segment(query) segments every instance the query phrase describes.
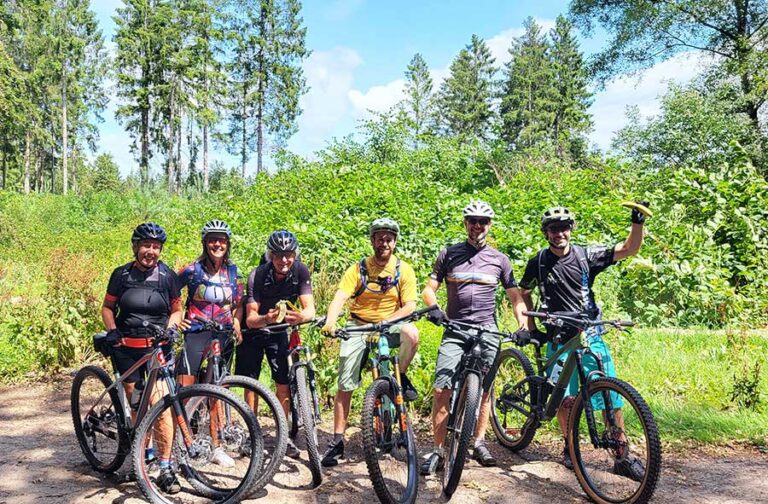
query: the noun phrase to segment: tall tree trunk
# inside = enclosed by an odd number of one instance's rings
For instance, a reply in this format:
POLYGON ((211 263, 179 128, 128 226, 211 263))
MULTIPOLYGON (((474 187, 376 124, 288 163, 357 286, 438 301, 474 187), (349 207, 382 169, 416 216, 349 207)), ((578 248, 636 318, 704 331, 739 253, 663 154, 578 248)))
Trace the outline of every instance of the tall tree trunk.
POLYGON ((76 140, 73 136, 73 141, 71 165, 72 167, 71 171, 72 191, 76 193, 78 189, 77 182, 77 171, 78 165, 77 160, 78 152, 76 140))
POLYGON ((149 155, 149 109, 145 107, 141 112, 141 149, 140 172, 140 184, 142 187, 146 187, 148 183, 149 165, 148 167, 149 155))
POLYGON ((246 173, 247 149, 247 103, 248 87, 247 83, 244 83, 243 88, 243 99, 242 122, 242 134, 241 157, 241 175, 244 180, 246 173))
POLYGON ((208 157, 208 126, 205 122, 203 125, 203 186, 204 192, 208 192, 209 188, 208 157))
MULTIPOLYGON (((263 167, 263 133, 265 94, 266 70, 264 48, 260 48, 258 59, 259 73, 259 80, 257 98, 256 131, 257 149, 257 169, 256 173, 257 177, 262 171, 263 167)), ((264 23, 262 23, 262 38, 264 35, 264 23)), ((262 10, 262 19, 265 16, 262 10)))
POLYGON ((62 92, 62 133, 61 131, 62 139, 62 172, 63 194, 66 195, 68 191, 68 134, 67 111, 67 96, 66 77, 63 77, 61 86, 62 92))
POLYGON ((25 137, 25 145, 24 164, 23 187, 24 194, 30 194, 30 168, 31 146, 31 132, 27 129, 25 137))
POLYGON ((176 194, 180 193, 182 187, 184 171, 182 162, 181 161, 182 139, 182 129, 181 110, 177 110, 177 116, 180 118, 176 130, 176 151, 175 168, 176 166, 175 184, 176 194))
POLYGON ((55 193, 55 179, 56 165, 56 161, 53 149, 51 146, 50 159, 50 191, 52 194, 55 193))
POLYGON ((173 107, 171 104, 168 117, 169 124, 168 125, 168 151, 166 152, 167 164, 167 189, 169 193, 173 193, 174 181, 174 157, 175 153, 174 146, 175 133, 173 125, 174 117, 173 107))

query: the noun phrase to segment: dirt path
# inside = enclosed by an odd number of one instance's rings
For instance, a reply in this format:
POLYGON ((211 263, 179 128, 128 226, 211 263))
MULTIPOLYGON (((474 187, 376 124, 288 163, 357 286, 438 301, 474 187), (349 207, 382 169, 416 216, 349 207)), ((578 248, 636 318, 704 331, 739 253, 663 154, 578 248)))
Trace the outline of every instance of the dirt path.
MULTIPOLYGON (((50 384, 0 388, 0 504, 33 503, 98 502, 125 503, 142 502, 136 484, 121 481, 121 476, 103 476, 92 471, 79 450, 72 428, 69 410, 70 379, 63 379, 50 384)), ((491 450, 499 460, 499 468, 482 468, 472 461, 466 468, 460 486, 451 502, 461 504, 587 502, 573 474, 554 461, 556 448, 536 445, 524 452, 521 458, 492 443, 491 450)), ((731 449, 715 457, 698 451, 683 458, 679 455, 665 455, 663 475, 654 500, 659 503, 683 502, 690 503, 749 503, 768 502, 768 455, 745 449, 731 449)), ((274 485, 270 485, 253 502, 308 504, 313 503, 373 504, 376 500, 369 481, 357 436, 353 432, 348 461, 326 472, 326 481, 315 490, 303 486, 312 479, 302 461, 291 461, 283 465, 274 485)), ((421 478, 418 502, 441 502, 439 480, 421 478)), ((328 436, 324 432, 320 441, 324 444, 328 436)))

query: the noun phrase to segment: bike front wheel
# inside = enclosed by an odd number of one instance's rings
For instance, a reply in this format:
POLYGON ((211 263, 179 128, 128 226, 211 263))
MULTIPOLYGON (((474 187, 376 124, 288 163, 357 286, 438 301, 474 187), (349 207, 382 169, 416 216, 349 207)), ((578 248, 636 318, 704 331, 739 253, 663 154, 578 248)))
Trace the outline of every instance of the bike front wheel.
POLYGON ((397 412, 395 394, 389 379, 378 379, 373 382, 366 392, 363 404, 362 421, 363 446, 367 468, 376 493, 383 504, 402 504, 415 502, 418 488, 418 455, 413 432, 405 408, 402 409, 403 415, 400 419, 397 412))
POLYGON ((82 451, 91 466, 99 472, 108 473, 114 472, 121 467, 130 450, 129 436, 124 426, 125 414, 116 389, 106 390, 114 383, 105 370, 96 366, 86 366, 77 373, 73 381, 71 392, 71 411, 75 433, 82 451))
POLYGON ((263 445, 255 417, 249 407, 230 392, 218 386, 200 384, 183 387, 176 393, 176 402, 166 395, 151 408, 137 428, 132 446, 134 469, 138 485, 147 499, 154 503, 175 503, 188 502, 194 493, 219 502, 233 503, 240 501, 250 494, 257 476, 262 467, 263 445), (168 490, 168 469, 160 467, 162 459, 170 459, 170 471, 175 474, 181 474, 190 486, 182 486, 177 482, 173 491, 168 490), (156 458, 148 459, 145 450, 152 446, 156 458))
POLYGON ((445 444, 448 449, 443 476, 443 493, 447 499, 451 498, 459 483, 466 459, 468 448, 474 434, 482 391, 479 376, 473 373, 467 373, 454 408, 455 413, 453 424, 449 426, 445 444))
POLYGON ((538 392, 532 388, 533 367, 525 354, 518 349, 508 348, 500 352, 498 369, 491 392, 491 423, 496 437, 500 444, 515 452, 522 450, 527 447, 535 435, 537 428, 534 423, 534 410, 533 405, 538 392))
POLYGON ((616 378, 604 377, 588 382, 589 403, 585 404, 581 392, 576 398, 569 419, 569 449, 578 481, 589 497, 599 504, 618 503, 647 503, 653 494, 661 471, 661 449, 657 425, 649 407, 638 392, 630 385, 616 378), (595 428, 595 440, 591 435, 589 426, 593 421, 595 428))
POLYGON ((297 411, 298 415, 298 419, 303 429, 308 454, 310 471, 312 475, 312 482, 313 488, 321 484, 322 478, 321 456, 319 452, 315 418, 313 404, 309 389, 307 374, 307 368, 304 366, 297 366, 295 374, 295 390, 293 406, 297 411))
POLYGON ((221 386, 232 392, 239 398, 247 401, 254 397, 255 401, 257 422, 263 437, 263 466, 252 488, 252 492, 258 491, 271 481, 285 456, 288 438, 288 427, 284 412, 276 396, 265 386, 253 378, 237 375, 229 375, 221 382, 221 386))

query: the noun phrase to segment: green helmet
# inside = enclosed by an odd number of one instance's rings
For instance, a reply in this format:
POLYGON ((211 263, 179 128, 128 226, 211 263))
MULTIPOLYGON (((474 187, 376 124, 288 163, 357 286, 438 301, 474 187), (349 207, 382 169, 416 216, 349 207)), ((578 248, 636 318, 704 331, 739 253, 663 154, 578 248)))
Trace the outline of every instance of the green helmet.
POLYGON ((555 223, 560 223, 569 224, 574 227, 575 223, 575 216, 568 208, 559 206, 557 207, 552 207, 546 210, 542 216, 541 223, 541 228, 543 232, 549 225, 555 223))
POLYGON ((385 231, 393 233, 396 237, 399 236, 400 229, 398 223, 392 219, 384 217, 376 219, 372 222, 369 228, 369 234, 371 237, 377 232, 381 231, 385 231))

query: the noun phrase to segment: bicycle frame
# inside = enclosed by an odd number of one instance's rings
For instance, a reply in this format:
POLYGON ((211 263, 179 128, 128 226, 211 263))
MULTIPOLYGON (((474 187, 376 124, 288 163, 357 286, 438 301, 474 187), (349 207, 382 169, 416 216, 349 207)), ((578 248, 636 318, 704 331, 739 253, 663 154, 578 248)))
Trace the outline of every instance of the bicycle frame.
MULTIPOLYGON (((292 397, 295 393, 296 383, 296 369, 303 366, 307 371, 307 377, 309 388, 309 392, 312 399, 315 419, 319 424, 321 417, 321 413, 316 391, 315 369, 312 360, 312 353, 310 348, 302 344, 301 338, 298 328, 293 327, 290 336, 288 348, 289 380, 292 397)), ((295 420, 298 416, 292 399, 291 404, 292 416, 295 420)), ((292 429, 294 435, 298 427, 298 422, 294 421, 292 429)))

